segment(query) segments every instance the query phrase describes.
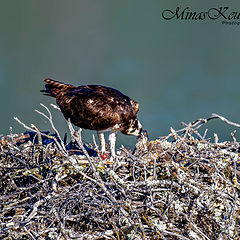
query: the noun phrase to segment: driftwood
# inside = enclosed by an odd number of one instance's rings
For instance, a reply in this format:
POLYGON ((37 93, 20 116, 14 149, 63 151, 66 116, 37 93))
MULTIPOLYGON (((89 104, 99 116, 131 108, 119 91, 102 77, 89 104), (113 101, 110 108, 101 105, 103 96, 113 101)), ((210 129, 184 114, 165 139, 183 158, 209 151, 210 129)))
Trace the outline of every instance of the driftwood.
MULTIPOLYGON (((90 156, 88 152, 83 145, 81 138, 81 131, 75 132, 69 121, 68 123, 73 141, 77 142, 83 154, 71 154, 54 126, 51 113, 47 107, 43 106, 47 111, 48 115, 38 111, 43 116, 49 120, 56 135, 51 135, 41 132, 33 125, 29 127, 16 118, 19 123, 29 131, 33 132, 37 142, 24 134, 12 134, 1 137, 0 144, 0 239, 174 239, 240 239, 240 170, 239 143, 232 132, 232 141, 219 142, 216 133, 213 142, 206 138, 206 131, 202 136, 198 131, 205 123, 213 119, 218 118, 236 127, 240 125, 229 121, 221 116, 214 114, 209 119, 200 119, 188 124, 182 123, 183 128, 176 131, 171 128, 169 135, 143 144, 137 144, 134 152, 122 146, 118 153, 118 158, 116 164, 100 155, 90 156), (45 139, 49 139, 49 143, 45 143, 45 139)), ((91 147, 97 151, 98 147, 95 140, 91 147)))

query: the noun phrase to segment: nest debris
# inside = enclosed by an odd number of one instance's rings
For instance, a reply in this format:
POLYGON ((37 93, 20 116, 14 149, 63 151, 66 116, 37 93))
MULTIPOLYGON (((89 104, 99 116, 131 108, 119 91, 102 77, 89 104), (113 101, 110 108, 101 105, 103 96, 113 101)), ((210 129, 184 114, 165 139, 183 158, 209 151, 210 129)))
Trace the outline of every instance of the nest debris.
MULTIPOLYGON (((219 143, 216 135, 213 143, 197 130, 208 120, 218 117, 225 121, 222 117, 215 115, 208 119, 201 119, 189 124, 184 124, 184 128, 178 131, 171 130, 169 135, 156 140, 143 143, 139 141, 134 152, 122 146, 119 150, 117 159, 114 163, 107 159, 103 159, 99 154, 91 156, 82 143, 80 132, 75 133, 69 123, 71 135, 74 141, 78 143, 81 154, 71 154, 51 123, 56 135, 52 135, 38 131, 36 127, 29 127, 17 120, 29 130, 35 133, 32 138, 23 134, 11 134, 0 139, 0 239, 135 239, 208 239, 240 239, 240 151, 239 144, 232 133, 233 140, 219 143)), ((48 110, 49 116, 44 115, 52 122, 51 114, 48 110)), ((98 152, 96 143, 91 146, 98 152)))

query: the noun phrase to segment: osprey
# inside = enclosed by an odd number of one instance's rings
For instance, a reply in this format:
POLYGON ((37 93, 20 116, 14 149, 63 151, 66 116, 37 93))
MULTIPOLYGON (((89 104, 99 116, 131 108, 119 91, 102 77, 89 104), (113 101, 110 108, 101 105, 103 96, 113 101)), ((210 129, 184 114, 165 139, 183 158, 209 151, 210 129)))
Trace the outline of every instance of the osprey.
POLYGON ((41 91, 48 96, 55 97, 58 104, 65 118, 70 120, 73 124, 81 128, 87 129, 96 130, 101 144, 101 151, 106 153, 106 145, 103 132, 110 131, 109 137, 111 157, 115 157, 115 145, 117 133, 119 131, 127 135, 141 136, 142 130, 142 126, 136 116, 139 109, 139 104, 135 101, 117 90, 112 88, 99 85, 86 85, 77 87, 47 78, 43 81, 47 82, 45 86, 46 90, 41 91))

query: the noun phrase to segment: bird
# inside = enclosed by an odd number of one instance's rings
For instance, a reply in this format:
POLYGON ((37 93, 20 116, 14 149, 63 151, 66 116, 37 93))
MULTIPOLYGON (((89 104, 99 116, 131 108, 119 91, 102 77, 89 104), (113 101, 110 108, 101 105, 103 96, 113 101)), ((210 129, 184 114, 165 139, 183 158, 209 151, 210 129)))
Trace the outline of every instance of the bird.
POLYGON ((44 79, 45 85, 45 89, 40 91, 45 95, 56 98, 56 102, 67 121, 68 119, 76 126, 85 129, 96 130, 101 146, 101 152, 106 154, 106 144, 104 134, 106 132, 110 132, 109 135, 110 155, 112 159, 116 157, 115 147, 118 131, 126 135, 131 135, 139 137, 143 133, 142 125, 137 117, 137 114, 139 110, 139 103, 117 90, 113 88, 100 85, 85 85, 75 86, 70 84, 66 84, 49 78, 44 79))

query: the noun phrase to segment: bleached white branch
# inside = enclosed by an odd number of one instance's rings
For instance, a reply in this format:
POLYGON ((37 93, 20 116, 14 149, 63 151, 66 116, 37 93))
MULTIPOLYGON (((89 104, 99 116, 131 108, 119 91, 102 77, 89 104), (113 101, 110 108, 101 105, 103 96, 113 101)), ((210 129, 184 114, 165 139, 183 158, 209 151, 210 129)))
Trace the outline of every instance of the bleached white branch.
MULTIPOLYGON (((64 149, 63 149, 61 145, 57 140, 56 138, 48 135, 41 132, 40 133, 41 135, 46 137, 49 138, 55 139, 54 140, 60 151, 61 151, 65 154, 63 155, 67 155, 66 150, 64 150, 65 148, 64 146, 64 149)), ((37 130, 28 126, 22 122, 16 117, 14 117, 14 121, 15 120, 26 129, 33 132, 37 133, 37 130)))
POLYGON ((214 113, 213 112, 212 117, 214 117, 218 118, 230 125, 240 128, 240 124, 236 123, 230 121, 224 117, 214 113))
POLYGON ((35 109, 35 111, 46 118, 50 123, 53 130, 54 130, 58 137, 61 143, 61 146, 64 152, 66 152, 66 150, 64 144, 58 131, 55 127, 53 123, 53 120, 52 115, 49 109, 44 104, 40 103, 40 105, 46 109, 49 115, 48 117, 46 114, 45 114, 35 109))
POLYGON ((112 201, 116 203, 117 201, 108 190, 105 185, 96 168, 96 167, 88 153, 84 147, 82 141, 81 134, 82 130, 80 127, 78 131, 75 131, 71 123, 70 119, 68 119, 67 122, 71 135, 72 139, 76 141, 77 142, 79 146, 82 150, 84 154, 87 158, 95 176, 98 182, 97 183, 103 190, 112 201))

